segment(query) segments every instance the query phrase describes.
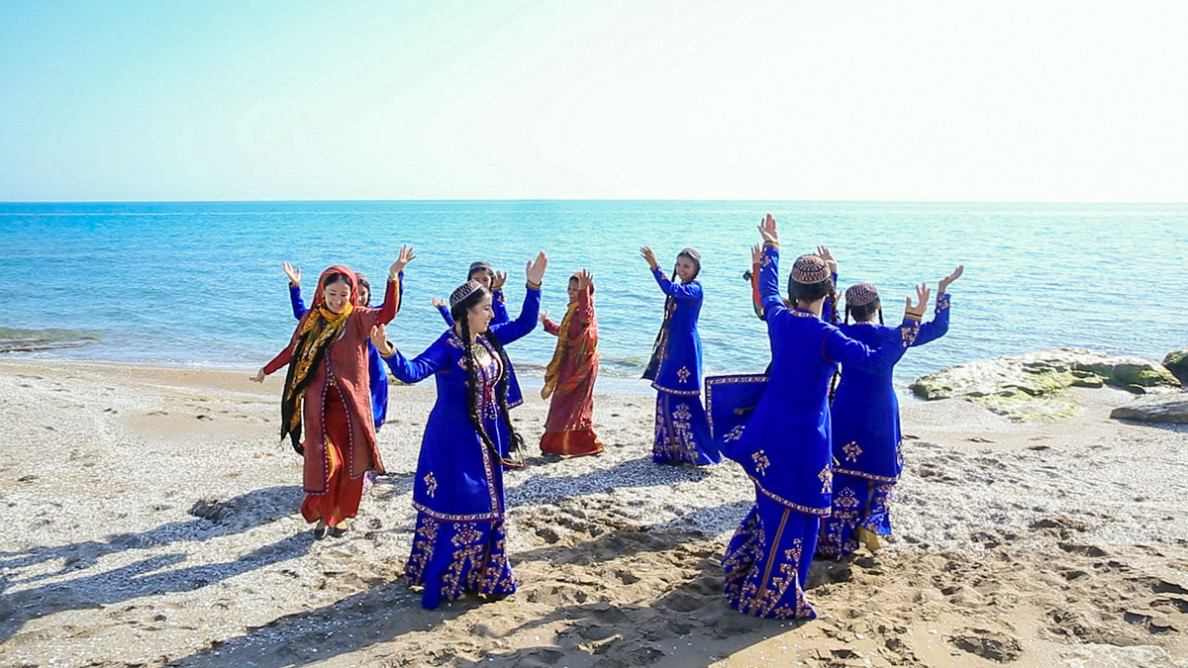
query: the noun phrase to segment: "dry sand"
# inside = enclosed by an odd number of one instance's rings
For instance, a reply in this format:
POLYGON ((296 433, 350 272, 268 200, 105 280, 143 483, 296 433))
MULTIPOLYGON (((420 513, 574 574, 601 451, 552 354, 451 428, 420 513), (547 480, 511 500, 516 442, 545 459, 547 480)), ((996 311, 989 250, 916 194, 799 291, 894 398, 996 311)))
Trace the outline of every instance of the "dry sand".
MULTIPOLYGON (((851 665, 1188 666, 1188 518, 1188 429, 1131 425, 1108 420, 1108 411, 1132 397, 1111 389, 1074 391, 1078 412, 1063 420, 1017 424, 960 399, 904 405, 907 468, 893 513, 896 534, 879 554, 814 564, 810 595, 822 618, 804 624, 750 618, 730 610, 722 593, 721 554, 754 495, 740 469, 731 463, 704 470, 651 464, 652 397, 597 396, 595 420, 608 451, 601 456, 568 460, 537 459, 507 476, 510 550, 521 590, 503 601, 483 603, 471 598, 428 612, 400 581, 415 518, 409 501, 420 433, 433 398, 433 388, 394 388, 380 443, 391 475, 379 479, 346 537, 315 542, 299 514, 300 459, 277 439, 279 378, 257 387, 242 373, 0 360, 0 665, 357 666, 851 665)), ((529 444, 538 441, 546 405, 535 397, 513 413, 529 444)))

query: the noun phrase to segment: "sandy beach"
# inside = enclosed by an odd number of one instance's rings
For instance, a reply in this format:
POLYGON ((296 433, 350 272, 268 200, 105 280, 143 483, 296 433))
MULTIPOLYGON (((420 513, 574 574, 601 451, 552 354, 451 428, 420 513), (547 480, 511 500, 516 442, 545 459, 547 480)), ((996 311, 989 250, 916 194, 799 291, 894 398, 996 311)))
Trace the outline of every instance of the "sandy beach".
MULTIPOLYGON (((348 535, 316 542, 299 514, 301 461, 278 437, 279 376, 254 386, 245 373, 34 361, 0 360, 0 508, 0 666, 409 666, 436 665, 532 666, 892 666, 1188 666, 1188 428, 1131 424, 1108 419, 1110 409, 1131 402, 1134 395, 1112 388, 1070 390, 1071 417, 1015 422, 963 399, 906 403, 903 408, 906 467, 893 515, 896 533, 879 554, 814 564, 809 595, 822 618, 805 623, 753 619, 730 610, 722 593, 721 554, 753 498, 751 484, 733 462, 704 470, 651 464, 652 396, 598 395, 594 423, 608 450, 600 456, 567 460, 533 457, 525 470, 508 472, 509 550, 521 588, 512 598, 486 604, 470 598, 428 612, 400 579, 413 531, 411 487, 421 432, 434 396, 432 386, 394 388, 380 444, 389 472, 366 497, 348 535)), ((547 405, 534 395, 513 414, 528 443, 538 443, 547 405)))

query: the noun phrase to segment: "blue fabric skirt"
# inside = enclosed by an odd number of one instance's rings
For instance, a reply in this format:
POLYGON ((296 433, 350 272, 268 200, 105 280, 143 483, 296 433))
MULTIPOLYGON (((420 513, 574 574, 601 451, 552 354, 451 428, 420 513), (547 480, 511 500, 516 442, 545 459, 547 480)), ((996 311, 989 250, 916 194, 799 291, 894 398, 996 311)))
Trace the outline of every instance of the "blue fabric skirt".
POLYGON ((468 592, 488 596, 505 596, 516 592, 516 582, 506 555, 504 520, 457 522, 440 520, 418 511, 418 520, 411 553, 405 569, 405 581, 412 586, 424 586, 421 605, 429 609, 437 608, 441 600, 457 600, 468 592))
POLYGON ((698 395, 678 395, 659 390, 657 396, 655 436, 653 450, 653 461, 659 463, 683 463, 697 466, 720 463, 722 456, 710 433, 707 416, 698 395))
POLYGON ((812 619, 816 616, 804 593, 817 540, 820 522, 818 517, 802 514, 759 494, 755 504, 734 535, 723 559, 726 597, 734 609, 753 616, 786 619, 812 619))
POLYGON ((833 480, 832 515, 823 521, 817 552, 819 556, 836 558, 846 556, 855 551, 859 545, 856 533, 859 528, 868 530, 877 535, 891 535, 890 510, 895 483, 879 482, 848 475, 834 473, 833 480))

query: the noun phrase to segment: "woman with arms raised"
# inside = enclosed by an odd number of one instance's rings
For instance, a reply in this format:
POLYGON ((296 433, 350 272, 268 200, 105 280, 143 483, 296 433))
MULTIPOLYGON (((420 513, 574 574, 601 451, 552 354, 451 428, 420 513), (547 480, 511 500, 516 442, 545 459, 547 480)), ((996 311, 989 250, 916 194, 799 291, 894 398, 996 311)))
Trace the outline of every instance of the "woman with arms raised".
POLYGON ((453 291, 449 303, 455 324, 417 358, 409 360, 386 340, 384 328, 376 327, 371 338, 397 379, 410 384, 435 375, 438 397, 426 423, 413 490, 413 503, 419 514, 405 577, 410 586, 423 586, 422 606, 435 609, 441 600, 456 600, 468 592, 489 596, 507 596, 517 587, 505 550, 503 466, 517 466, 500 453, 514 451, 517 438, 508 415, 505 345, 533 331, 539 314, 541 281, 548 262, 543 252, 526 267, 527 293, 518 319, 493 327, 492 294, 478 282, 469 281, 453 291))
MULTIPOLYGON (((894 489, 903 467, 902 445, 898 402, 892 382, 893 367, 882 367, 872 370, 843 364, 841 378, 831 407, 833 456, 838 465, 833 477, 832 513, 823 523, 817 550, 818 556, 843 557, 856 550, 861 541, 872 553, 881 547, 878 536, 891 535, 890 508, 894 489)), ((846 290, 845 321, 839 328, 845 335, 873 348, 899 336, 896 329, 883 324, 881 303, 877 289, 869 283, 859 283, 846 290)), ((962 275, 963 267, 959 265, 954 272, 939 281, 934 320, 922 325, 910 345, 914 347, 936 340, 948 332, 950 308, 948 286, 962 275)))
POLYGON ((703 300, 702 285, 695 279, 701 270, 700 255, 695 249, 685 248, 678 254, 673 273, 678 282, 669 279, 659 267, 652 249, 644 245, 639 252, 649 265, 655 280, 665 295, 665 315, 643 378, 653 381, 651 386, 657 390, 656 418, 653 458, 656 463, 674 463, 698 466, 721 462, 721 455, 711 436, 706 413, 700 399, 702 372, 701 344, 697 326, 703 300))
POLYGON ((316 523, 315 538, 323 538, 328 529, 336 536, 347 530, 346 519, 356 515, 367 470, 384 471, 377 447, 368 378, 368 335, 374 326, 392 320, 399 306, 399 274, 415 257, 412 248, 405 245, 390 269, 384 303, 380 309, 358 306, 359 293, 356 275, 340 264, 329 268, 320 277, 310 310, 301 318, 288 346, 252 378, 263 383, 264 377, 289 364, 282 400, 282 438, 288 434, 295 450, 304 456, 304 489, 307 495, 301 507, 306 521, 316 523))
POLYGON ((541 320, 546 332, 558 337, 553 357, 547 368, 541 397, 551 401, 541 445, 542 453, 569 456, 576 456, 596 454, 603 451, 603 445, 592 429, 593 390, 599 367, 597 318, 594 311, 592 275, 585 269, 570 277, 568 286, 569 302, 566 313, 559 326, 542 314, 541 320))
POLYGON ((789 305, 780 297, 778 273, 779 241, 775 220, 769 214, 759 227, 765 244, 759 266, 762 303, 773 353, 769 383, 749 421, 724 439, 725 454, 744 466, 756 489, 755 504, 731 540, 723 561, 726 595, 733 608, 756 617, 810 618, 816 615, 803 595, 822 517, 829 515, 832 471, 828 385, 838 362, 862 368, 885 368, 897 361, 916 332, 928 293, 920 291, 921 304, 908 310, 898 338, 874 350, 847 337, 820 317, 827 297, 834 291, 829 264, 817 255, 803 255, 795 261, 789 280, 789 305))

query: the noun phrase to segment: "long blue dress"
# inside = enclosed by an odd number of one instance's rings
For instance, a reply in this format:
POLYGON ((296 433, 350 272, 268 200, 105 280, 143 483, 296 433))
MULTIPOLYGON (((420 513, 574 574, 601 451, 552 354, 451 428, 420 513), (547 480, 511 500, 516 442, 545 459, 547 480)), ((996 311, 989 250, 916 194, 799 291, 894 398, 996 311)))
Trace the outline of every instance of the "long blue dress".
POLYGON ((695 280, 687 284, 674 283, 657 267, 652 274, 666 297, 666 317, 657 338, 653 353, 643 377, 653 381, 651 386, 657 390, 656 417, 653 460, 658 463, 684 463, 694 465, 716 464, 721 461, 721 453, 711 437, 706 414, 700 398, 702 375, 701 344, 697 324, 703 300, 702 285, 695 280))
MULTIPOLYGON (((492 326, 507 323, 510 319, 505 303, 505 298, 502 290, 494 290, 492 294, 492 303, 493 313, 492 326)), ((523 404, 523 395, 515 372, 514 365, 509 365, 507 370, 509 387, 507 399, 509 408, 514 408, 523 404)), ((448 307, 443 305, 439 307, 439 311, 448 327, 452 328, 455 323, 448 307)), ((503 456, 507 456, 506 451, 503 456)))
MULTIPOLYGON (((441 599, 456 600, 467 592, 498 596, 512 594, 517 586, 505 550, 503 470, 497 457, 486 447, 470 419, 464 343, 451 328, 413 361, 397 352, 385 360, 395 377, 410 384, 435 375, 437 400, 429 416, 423 438, 413 490, 413 503, 419 514, 412 549, 404 575, 410 585, 423 585, 422 606, 435 609, 441 599)), ((481 413, 484 430, 502 453, 510 449, 506 418, 495 396, 505 369, 486 336, 481 334, 475 342, 486 349, 491 362, 480 369, 480 382, 476 404, 481 413)), ((529 288, 519 318, 490 328, 502 344, 510 344, 531 332, 536 326, 540 303, 540 290, 529 288)))
MULTIPOLYGON (((903 468, 902 445, 898 403, 892 382, 893 368, 865 369, 844 365, 831 410, 833 424, 832 456, 839 464, 834 472, 831 516, 823 524, 817 552, 820 556, 838 557, 848 555, 858 548, 857 529, 866 529, 877 535, 889 535, 891 531, 889 511, 895 487, 903 468)), ((922 324, 910 346, 919 346, 941 337, 949 330, 950 296, 942 292, 938 297, 933 321, 922 324)), ((874 347, 901 336, 894 328, 877 324, 858 324, 841 325, 842 331, 849 337, 874 347)))
MULTIPOLYGON (((388 397, 388 379, 386 370, 378 352, 372 343, 368 341, 368 353, 369 385, 373 419, 377 432, 385 422, 388 397)), ((304 316, 307 310, 302 298, 300 286, 290 285, 290 294, 292 310, 295 318, 299 320, 304 316)), ((400 283, 403 292, 403 279, 400 283)))
POLYGON ((768 386, 748 423, 724 443, 725 455, 740 463, 755 485, 757 501, 732 538, 723 560, 726 596, 734 609, 756 616, 782 618, 810 618, 816 616, 803 594, 817 540, 820 518, 829 515, 832 472, 828 384, 838 362, 861 368, 889 368, 898 360, 918 328, 914 321, 907 321, 899 328, 903 339, 890 341, 876 350, 850 338, 809 311, 788 309, 779 294, 778 249, 766 246, 760 268, 760 287, 773 359, 768 386))

